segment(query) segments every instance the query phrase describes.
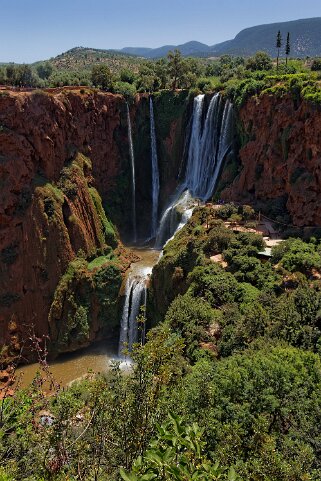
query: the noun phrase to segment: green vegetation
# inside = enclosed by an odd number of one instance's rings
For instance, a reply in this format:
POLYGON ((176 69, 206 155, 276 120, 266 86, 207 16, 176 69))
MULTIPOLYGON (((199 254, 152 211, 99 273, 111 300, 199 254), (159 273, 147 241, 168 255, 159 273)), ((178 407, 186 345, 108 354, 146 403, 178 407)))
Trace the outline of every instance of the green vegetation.
POLYGON ((238 108, 251 96, 257 96, 263 93, 279 96, 291 94, 295 100, 304 99, 320 104, 321 100, 319 76, 320 64, 319 59, 294 60, 290 58, 291 49, 290 36, 288 32, 283 54, 285 59, 281 58, 282 42, 281 32, 278 32, 276 41, 277 57, 275 61, 263 50, 247 58, 225 54, 215 59, 185 57, 177 50, 168 53, 167 57, 156 60, 149 60, 120 53, 90 49, 77 48, 48 61, 37 63, 32 66, 9 64, 0 68, 0 82, 4 84, 29 87, 54 87, 74 85, 93 86, 124 95, 127 99, 132 100, 136 93, 158 93, 166 90, 187 89, 194 95, 199 92, 210 93, 214 91, 221 91, 233 101, 238 108))
MULTIPOLYGON (((321 244, 317 238, 304 240, 292 238, 273 248, 271 258, 262 260, 260 254, 264 246, 262 237, 245 226, 250 222, 255 223, 256 214, 251 207, 226 204, 217 209, 210 206, 196 208, 187 225, 166 245, 163 256, 153 272, 147 314, 155 322, 154 313, 158 312, 158 325, 149 331, 145 345, 134 346, 132 370, 123 376, 118 363, 114 364, 106 376, 92 376, 62 391, 52 380, 45 360, 41 361, 41 372, 32 385, 0 403, 0 458, 7 480, 53 480, 78 479, 110 481, 131 481, 159 479, 165 481, 210 480, 319 481, 321 473, 319 450, 321 440, 319 431, 321 406, 321 292, 320 288, 321 244), (52 381, 53 396, 43 396, 46 378, 52 381), (44 410, 53 421, 46 424, 41 417, 44 410)), ((122 278, 112 250, 103 256, 89 260, 78 257, 69 266, 57 289, 52 309, 56 314, 69 305, 71 315, 63 325, 58 324, 60 343, 87 337, 93 305, 87 300, 97 297, 109 324, 122 278)))
POLYGON ((91 77, 92 82, 93 86, 101 88, 104 90, 107 90, 111 88, 112 84, 112 74, 110 70, 107 65, 103 64, 99 65, 99 64, 95 65, 94 65, 92 70, 91 77))

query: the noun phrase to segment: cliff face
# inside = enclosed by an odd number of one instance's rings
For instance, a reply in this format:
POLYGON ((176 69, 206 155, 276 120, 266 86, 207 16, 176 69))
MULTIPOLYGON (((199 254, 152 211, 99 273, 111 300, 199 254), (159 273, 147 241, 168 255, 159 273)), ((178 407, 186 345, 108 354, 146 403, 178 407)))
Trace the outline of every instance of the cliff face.
MULTIPOLYGON (((127 157, 122 155, 121 139, 126 143, 127 128, 123 121, 124 101, 121 97, 107 94, 60 91, 56 93, 11 93, 4 91, 0 98, 0 344, 9 344, 16 353, 21 346, 21 339, 26 339, 32 329, 39 336, 49 334, 59 351, 74 349, 89 342, 105 329, 106 305, 87 293, 98 283, 94 276, 106 277, 105 284, 110 273, 116 286, 121 284, 121 272, 126 268, 126 260, 121 254, 113 228, 106 218, 101 202, 100 194, 106 203, 126 165, 127 157), (59 285, 61 295, 59 311, 55 293, 59 283, 68 270, 74 272, 64 282, 64 289, 59 285), (91 259, 101 258, 97 265, 90 266, 91 259), (76 259, 83 259, 77 266, 69 266, 76 259), (82 286, 84 294, 79 297, 78 286, 82 286)), ((116 302, 117 295, 112 287, 111 305, 116 302)), ((100 279, 99 290, 103 289, 104 280, 100 279)))
POLYGON ((266 201, 271 199, 277 201, 283 199, 295 225, 303 226, 321 226, 321 220, 321 109, 306 101, 298 102, 290 96, 280 98, 265 95, 258 98, 250 98, 240 111, 240 122, 242 131, 242 146, 240 150, 241 171, 232 184, 222 192, 223 199, 244 202, 266 201))

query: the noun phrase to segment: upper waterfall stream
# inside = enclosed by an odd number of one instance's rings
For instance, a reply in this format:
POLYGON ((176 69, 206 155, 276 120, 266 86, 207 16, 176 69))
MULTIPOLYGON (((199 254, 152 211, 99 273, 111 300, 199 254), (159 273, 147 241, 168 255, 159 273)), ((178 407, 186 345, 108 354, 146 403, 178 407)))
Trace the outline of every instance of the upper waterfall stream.
POLYGON ((203 124, 202 123, 205 95, 201 94, 195 97, 193 107, 193 113, 186 168, 185 178, 179 186, 161 217, 156 238, 156 246, 160 248, 171 238, 182 225, 182 221, 186 222, 197 199, 204 201, 210 199, 214 192, 219 174, 221 170, 224 159, 232 148, 234 133, 233 109, 232 104, 227 100, 224 104, 221 94, 217 93, 212 96, 203 124))
POLYGON ((129 150, 131 165, 132 187, 132 213, 133 235, 133 242, 136 243, 137 239, 137 235, 136 212, 136 193, 135 170, 135 163, 134 150, 132 134, 132 130, 130 114, 128 103, 126 101, 127 114, 128 136, 129 146, 129 150))
POLYGON ((150 124, 151 146, 151 152, 152 174, 152 208, 151 231, 151 240, 156 236, 158 220, 159 189, 160 188, 159 179, 159 173, 158 162, 157 149, 156 136, 155 123, 153 101, 151 96, 149 100, 150 112, 150 124))

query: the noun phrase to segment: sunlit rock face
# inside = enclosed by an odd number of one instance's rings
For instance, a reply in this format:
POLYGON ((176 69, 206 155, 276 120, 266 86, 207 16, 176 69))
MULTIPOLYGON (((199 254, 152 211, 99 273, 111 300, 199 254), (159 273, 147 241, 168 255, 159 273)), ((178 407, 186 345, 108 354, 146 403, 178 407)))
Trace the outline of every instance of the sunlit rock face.
POLYGON ((122 151, 122 142, 127 143, 127 129, 123 121, 126 105, 122 97, 108 94, 79 91, 56 90, 52 92, 17 92, 2 91, 0 97, 0 301, 0 343, 11 343, 16 353, 22 346, 18 339, 26 338, 32 330, 39 336, 48 334, 61 344, 59 350, 70 350, 89 343, 104 326, 98 300, 90 296, 95 269, 86 273, 87 265, 79 266, 80 275, 72 275, 60 293, 70 298, 54 306, 57 287, 74 259, 103 256, 118 246, 118 240, 101 207, 101 197, 106 205, 129 158, 122 151), (86 302, 74 298, 74 305, 67 307, 78 283, 87 292, 87 312, 78 308, 86 302), (75 316, 83 323, 84 332, 75 324, 74 334, 70 325, 66 333, 65 325, 75 316))
POLYGON ((291 216, 294 224, 301 226, 321 226, 321 111, 320 107, 306 101, 299 101, 289 96, 278 98, 272 95, 264 95, 257 98, 251 98, 240 110, 240 129, 242 133, 242 146, 240 150, 241 171, 232 184, 223 192, 222 197, 227 200, 243 201, 267 201, 271 199, 285 199, 285 205, 291 216))

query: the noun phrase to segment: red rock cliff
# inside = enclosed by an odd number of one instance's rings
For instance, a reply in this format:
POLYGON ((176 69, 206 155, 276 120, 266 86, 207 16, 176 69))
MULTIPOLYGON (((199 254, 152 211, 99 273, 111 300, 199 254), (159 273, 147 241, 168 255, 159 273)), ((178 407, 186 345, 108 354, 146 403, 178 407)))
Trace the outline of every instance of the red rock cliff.
POLYGON ((243 145, 240 151, 242 170, 231 186, 223 192, 222 197, 229 200, 240 201, 249 201, 275 199, 287 195, 286 205, 295 225, 304 226, 308 225, 315 226, 321 226, 321 108, 306 101, 296 102, 289 96, 281 98, 265 95, 258 98, 251 98, 240 111, 240 120, 244 134, 243 145))
MULTIPOLYGON (((18 338, 25 336, 32 324, 38 336, 49 333, 48 315, 57 285, 69 264, 80 251, 87 257, 104 251, 106 247, 106 221, 96 198, 94 186, 103 198, 108 197, 122 168, 121 151, 122 139, 126 142, 126 127, 122 128, 121 111, 125 109, 123 97, 104 93, 62 90, 57 92, 1 92, 0 97, 0 344, 8 343, 19 349, 18 338)), ((94 333, 90 333, 87 338, 94 337, 94 333)))

